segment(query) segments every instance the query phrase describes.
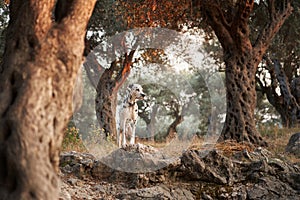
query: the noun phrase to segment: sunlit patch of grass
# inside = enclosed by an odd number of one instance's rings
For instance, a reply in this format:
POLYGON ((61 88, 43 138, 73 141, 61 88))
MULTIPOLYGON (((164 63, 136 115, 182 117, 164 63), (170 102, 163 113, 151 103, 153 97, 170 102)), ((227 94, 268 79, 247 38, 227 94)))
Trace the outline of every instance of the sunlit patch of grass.
POLYGON ((215 138, 209 142, 206 141, 202 138, 199 137, 194 139, 193 143, 190 147, 190 149, 195 150, 211 150, 213 149, 220 150, 224 155, 229 156, 233 155, 236 152, 246 150, 249 152, 251 152, 254 150, 254 146, 248 143, 239 143, 233 140, 227 140, 223 142, 217 142, 217 138, 215 138))
POLYGON ((106 136, 105 132, 104 134, 104 129, 102 129, 95 125, 91 125, 91 127, 87 133, 84 133, 85 136, 83 141, 82 142, 86 149, 88 153, 89 153, 93 154, 96 158, 100 158, 104 156, 109 154, 117 148, 115 140, 110 136, 106 136))
POLYGON ((200 136, 195 135, 192 139, 191 143, 189 147, 190 150, 199 150, 202 146, 204 142, 204 138, 202 137, 198 137, 200 136))
POLYGON ((231 155, 235 152, 247 150, 249 152, 253 152, 255 148, 254 147, 254 146, 248 143, 244 143, 239 142, 239 143, 233 140, 225 140, 227 141, 221 142, 216 144, 215 148, 222 151, 226 155, 231 155))

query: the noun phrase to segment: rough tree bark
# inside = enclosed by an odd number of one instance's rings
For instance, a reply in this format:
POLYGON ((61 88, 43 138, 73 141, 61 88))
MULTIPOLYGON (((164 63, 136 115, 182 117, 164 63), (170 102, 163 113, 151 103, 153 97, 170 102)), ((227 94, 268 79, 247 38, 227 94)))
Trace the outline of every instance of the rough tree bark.
POLYGON ((284 123, 286 127, 294 127, 297 123, 297 113, 300 109, 300 108, 295 98, 292 94, 289 85, 287 78, 278 60, 274 60, 274 65, 276 76, 280 86, 281 95, 283 99, 283 105, 285 109, 283 111, 281 116, 284 123))
POLYGON ((86 28, 88 20, 92 12, 95 1, 78 0, 68 1, 68 6, 61 6, 57 0, 15 0, 10 2, 10 21, 8 26, 4 58, 0 70, 0 174, 0 199, 58 199, 59 183, 56 171, 58 169, 59 151, 63 136, 63 131, 72 113, 72 92, 77 73, 82 61, 86 28), (54 7, 59 15, 53 17, 54 7))
POLYGON ((118 61, 113 61, 109 69, 105 69, 104 73, 100 77, 97 87, 96 106, 96 113, 98 121, 105 134, 106 137, 109 136, 115 139, 116 135, 116 117, 117 97, 117 93, 119 89, 123 84, 126 80, 129 74, 132 63, 133 57, 135 50, 133 50, 130 52, 125 54, 125 58, 118 61))
POLYGON ((256 104, 255 75, 258 65, 261 61, 264 54, 274 36, 278 31, 287 17, 291 14, 292 8, 289 1, 284 1, 282 6, 279 10, 275 4, 276 2, 272 0, 267 1, 267 4, 270 18, 269 22, 258 37, 256 41, 252 44, 249 37, 250 33, 248 24, 249 18, 254 6, 254 0, 237 0, 234 6, 235 12, 230 12, 226 9, 222 9, 222 5, 219 4, 217 0, 208 1, 202 0, 202 12, 208 23, 214 31, 222 46, 224 55, 224 60, 226 67, 227 108, 227 113, 225 123, 219 141, 230 140, 235 140, 238 142, 249 142, 253 144, 265 146, 266 143, 257 131, 255 125, 254 111, 256 104))
POLYGON ((264 59, 266 62, 266 67, 270 74, 271 78, 271 83, 272 84, 268 85, 258 78, 257 79, 260 86, 260 90, 261 90, 263 94, 266 94, 266 96, 271 105, 273 105, 277 112, 280 114, 282 125, 287 128, 296 127, 299 123, 300 115, 299 117, 300 109, 300 99, 296 97, 300 95, 297 94, 300 90, 296 88, 299 78, 295 78, 293 72, 287 75, 282 67, 278 61, 273 62, 269 57, 265 55, 264 59), (278 94, 277 91, 278 85, 280 89, 280 94, 278 94))
MULTIPOLYGON (((291 85, 291 90, 292 94, 296 100, 296 101, 298 104, 299 106, 300 104, 300 76, 296 77, 292 80, 291 85)), ((298 117, 300 117, 299 115, 298 113, 298 117)))

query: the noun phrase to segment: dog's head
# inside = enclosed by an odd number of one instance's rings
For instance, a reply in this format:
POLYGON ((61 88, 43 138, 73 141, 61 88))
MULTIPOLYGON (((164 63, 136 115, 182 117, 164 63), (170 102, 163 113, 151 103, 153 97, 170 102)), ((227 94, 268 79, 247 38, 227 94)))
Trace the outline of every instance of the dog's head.
POLYGON ((142 100, 146 96, 141 85, 137 84, 132 84, 128 86, 128 90, 131 96, 135 98, 136 99, 142 100))

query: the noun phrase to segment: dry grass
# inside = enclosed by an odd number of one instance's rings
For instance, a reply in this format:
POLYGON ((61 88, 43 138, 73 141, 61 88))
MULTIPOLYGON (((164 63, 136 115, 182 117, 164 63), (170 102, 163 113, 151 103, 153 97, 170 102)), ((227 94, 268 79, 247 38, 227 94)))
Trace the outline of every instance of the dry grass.
MULTIPOLYGON (((253 146, 246 143, 238 143, 234 141, 227 141, 220 143, 216 143, 217 138, 203 138, 195 137, 191 140, 183 141, 176 139, 169 143, 163 142, 157 142, 145 140, 137 141, 146 145, 148 145, 161 150, 169 155, 178 155, 183 151, 187 149, 200 150, 208 150, 214 148, 223 151, 225 155, 232 155, 232 153, 239 151, 246 150, 250 152, 254 150, 253 146)), ((290 129, 266 126, 260 126, 258 130, 266 141, 267 141, 268 145, 267 149, 275 155, 283 157, 292 162, 300 162, 300 158, 298 158, 292 155, 285 153, 285 148, 292 134, 300 131, 300 128, 296 128, 290 129)), ((65 151, 71 151, 86 152, 91 150, 90 145, 84 144, 80 138, 78 134, 78 130, 73 127, 66 129, 62 148, 64 152, 65 151)), ((100 145, 102 150, 96 148, 96 151, 101 153, 103 156, 103 147, 106 151, 110 152, 116 149, 117 147, 109 142, 111 145, 100 145)), ((92 145, 95 153, 94 147, 98 145, 92 145)))
POLYGON ((251 152, 254 150, 254 146, 249 144, 250 143, 237 143, 236 141, 232 140, 228 140, 223 142, 217 143, 216 144, 217 138, 209 140, 211 141, 206 141, 202 138, 194 138, 193 142, 189 149, 196 150, 203 150, 216 149, 222 151, 224 155, 230 156, 231 155, 235 152, 246 150, 249 152, 251 152))
MULTIPOLYGON (((276 126, 272 127, 268 126, 268 127, 261 126, 257 129, 261 134, 268 144, 267 150, 271 152, 275 155, 290 161, 294 163, 300 162, 300 159, 293 155, 285 153, 285 148, 288 143, 290 137, 293 134, 300 131, 300 128, 286 129, 288 128, 280 128, 276 126)), ((245 150, 249 152, 253 151, 255 147, 247 143, 238 143, 234 141, 229 140, 224 142, 214 144, 213 142, 209 145, 212 146, 216 149, 223 151, 225 155, 231 155, 235 152, 245 150)), ((195 138, 191 144, 190 149, 199 150, 205 150, 206 148, 205 142, 203 138, 195 138)), ((216 141, 213 138, 212 141, 216 141)), ((210 144, 207 141, 206 144, 210 144)))
POLYGON ((237 143, 236 141, 232 140, 228 140, 223 142, 215 144, 215 148, 224 152, 224 154, 228 155, 232 155, 234 152, 246 150, 249 152, 255 151, 254 150, 254 146, 248 143, 237 143))
POLYGON ((291 161, 292 162, 300 162, 300 159, 293 155, 285 153, 285 148, 291 136, 295 133, 300 131, 300 128, 289 128, 291 129, 283 128, 278 128, 277 126, 271 127, 267 127, 261 126, 260 125, 259 130, 263 137, 267 141, 268 145, 267 149, 275 155, 278 155, 287 159, 291 161))

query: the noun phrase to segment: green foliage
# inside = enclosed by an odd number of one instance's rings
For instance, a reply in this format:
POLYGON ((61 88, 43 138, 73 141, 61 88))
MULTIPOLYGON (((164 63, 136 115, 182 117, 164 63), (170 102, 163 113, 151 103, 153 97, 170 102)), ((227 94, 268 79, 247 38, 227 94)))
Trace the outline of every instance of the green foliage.
POLYGON ((62 145, 62 151, 75 151, 82 152, 86 151, 86 149, 81 138, 79 133, 79 129, 78 129, 71 123, 69 123, 69 126, 65 129, 63 142, 62 145))

